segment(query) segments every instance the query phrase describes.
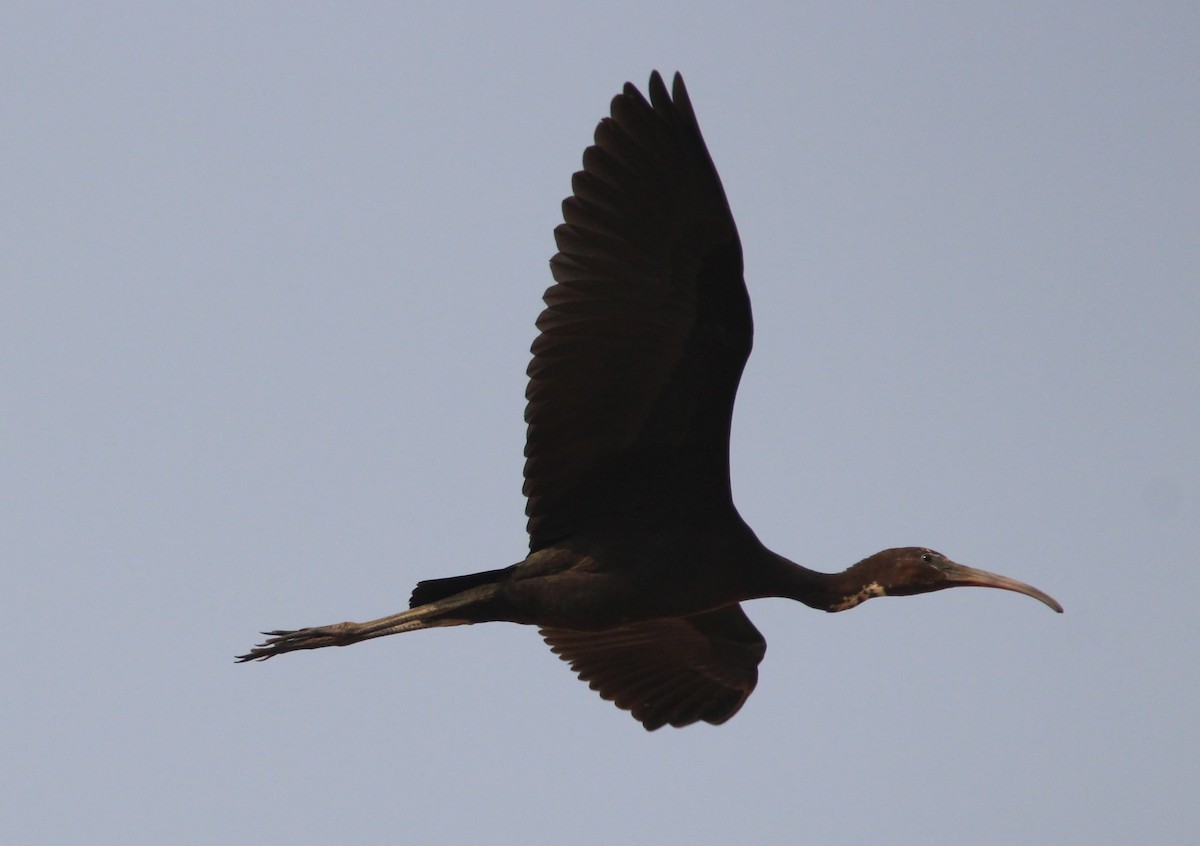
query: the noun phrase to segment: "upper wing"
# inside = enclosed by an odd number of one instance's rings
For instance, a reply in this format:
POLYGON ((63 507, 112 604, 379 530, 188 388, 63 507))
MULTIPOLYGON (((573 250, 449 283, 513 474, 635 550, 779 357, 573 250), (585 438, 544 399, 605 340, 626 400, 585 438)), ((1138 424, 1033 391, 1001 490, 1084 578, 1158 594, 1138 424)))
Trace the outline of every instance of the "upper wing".
POLYGON ((628 711, 650 731, 667 724, 680 728, 700 720, 715 724, 723 723, 738 711, 757 683, 757 668, 766 651, 765 640, 738 605, 733 605, 689 617, 648 620, 602 631, 588 632, 540 628, 545 641, 601 696, 628 711))
POLYGON ((628 82, 595 132, 595 144, 584 151, 583 168, 572 179, 573 195, 563 202, 564 223, 554 231, 559 251, 550 262, 556 284, 547 290, 529 369, 525 486, 532 550, 547 546, 598 519, 662 519, 664 508, 694 515, 711 508, 731 508, 728 466, 729 427, 737 385, 752 344, 751 308, 743 279, 741 245, 720 181, 706 149, 681 76, 674 77, 673 99, 656 71, 649 84, 650 103, 628 82))

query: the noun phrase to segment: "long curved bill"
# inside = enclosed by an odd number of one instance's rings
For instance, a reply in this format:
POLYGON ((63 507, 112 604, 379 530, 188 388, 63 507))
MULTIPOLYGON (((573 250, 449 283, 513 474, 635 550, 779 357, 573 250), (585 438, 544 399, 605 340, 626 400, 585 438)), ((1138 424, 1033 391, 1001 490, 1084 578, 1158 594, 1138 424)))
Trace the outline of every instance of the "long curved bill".
POLYGON ((971 586, 995 588, 1013 591, 1037 599, 1058 613, 1064 612, 1062 606, 1052 597, 1030 585, 1011 578, 983 570, 956 564, 944 569, 944 575, 949 586, 971 586))

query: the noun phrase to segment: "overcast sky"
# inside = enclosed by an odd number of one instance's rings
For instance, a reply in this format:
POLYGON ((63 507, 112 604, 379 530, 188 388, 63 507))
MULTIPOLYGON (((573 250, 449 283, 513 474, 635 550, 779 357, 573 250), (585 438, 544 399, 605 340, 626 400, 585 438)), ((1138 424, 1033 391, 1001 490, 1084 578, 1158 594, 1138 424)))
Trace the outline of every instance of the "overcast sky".
POLYGON ((508 4, 500 12, 453 4, 7 3, 0 40, 0 549, 3 556, 0 836, 6 843, 1065 844, 1192 842, 1200 817, 1198 603, 1200 592, 1200 13, 1194 3, 1042 3, 508 4), (582 685, 529 628, 499 624, 432 631, 237 667, 259 630, 367 619, 402 609, 416 580, 510 565, 526 551, 521 485, 524 373, 563 199, 596 123, 626 79, 644 87, 651 69, 682 70, 742 234, 757 334, 732 427, 734 492, 742 514, 770 547, 814 569, 838 570, 884 547, 918 544, 1037 585, 1064 603, 1064 616, 1017 594, 970 589, 876 602, 833 616, 778 599, 747 607, 770 644, 756 693, 730 724, 650 733, 582 685))

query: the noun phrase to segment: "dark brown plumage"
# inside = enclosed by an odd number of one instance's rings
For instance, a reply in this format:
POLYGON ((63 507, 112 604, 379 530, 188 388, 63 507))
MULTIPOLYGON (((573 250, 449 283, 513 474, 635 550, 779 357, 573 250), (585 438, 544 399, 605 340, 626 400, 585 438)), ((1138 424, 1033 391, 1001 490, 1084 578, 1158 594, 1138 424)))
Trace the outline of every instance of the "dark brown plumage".
POLYGON ((268 633, 269 639, 238 660, 264 659, 287 652, 340 645, 421 628, 499 621, 537 625, 549 646, 603 697, 630 711, 647 728, 723 722, 737 712, 754 688, 766 644, 739 604, 760 597, 784 596, 825 611, 844 611, 874 596, 918 594, 956 586, 986 586, 1024 593, 1061 612, 1058 602, 1027 584, 959 565, 924 547, 884 550, 835 575, 810 571, 766 549, 739 516, 732 501, 728 468, 730 421, 740 376, 752 346, 752 321, 737 230, 679 74, 670 95, 657 71, 650 78, 649 102, 628 82, 597 129, 563 206, 564 223, 554 231, 559 251, 550 262, 555 284, 546 291, 529 370, 525 480, 530 553, 522 562, 503 569, 418 583, 407 611, 374 621, 268 633))

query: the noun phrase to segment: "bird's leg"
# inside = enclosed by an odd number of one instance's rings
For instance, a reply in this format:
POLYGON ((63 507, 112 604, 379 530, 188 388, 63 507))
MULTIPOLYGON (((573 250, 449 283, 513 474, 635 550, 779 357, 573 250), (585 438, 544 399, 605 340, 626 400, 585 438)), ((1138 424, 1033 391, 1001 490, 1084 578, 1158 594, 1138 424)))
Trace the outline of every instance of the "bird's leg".
POLYGON ((292 630, 276 630, 265 632, 267 639, 243 655, 237 656, 237 662, 260 660, 295 651, 317 649, 332 646, 345 646, 365 640, 419 629, 468 624, 489 618, 468 610, 490 598, 495 591, 495 585, 485 585, 401 612, 363 623, 349 622, 292 630))
POLYGON ((332 646, 345 646, 365 640, 401 632, 438 625, 448 625, 448 622, 430 620, 430 612, 440 610, 429 606, 423 606, 418 608, 363 623, 349 622, 291 630, 277 630, 262 632, 269 637, 246 653, 237 657, 238 662, 262 660, 289 652, 316 649, 332 646))

